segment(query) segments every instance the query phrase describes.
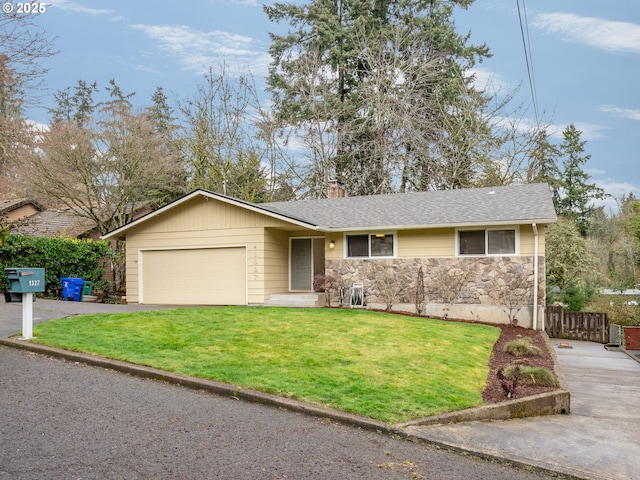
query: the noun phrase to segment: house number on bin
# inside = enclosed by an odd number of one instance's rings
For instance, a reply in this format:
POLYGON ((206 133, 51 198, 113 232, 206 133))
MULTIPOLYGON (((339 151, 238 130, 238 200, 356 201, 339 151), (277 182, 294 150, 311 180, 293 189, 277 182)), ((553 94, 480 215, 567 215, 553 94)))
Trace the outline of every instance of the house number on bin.
POLYGON ((29 280, 28 283, 29 286, 39 286, 40 284, 40 280, 29 280))

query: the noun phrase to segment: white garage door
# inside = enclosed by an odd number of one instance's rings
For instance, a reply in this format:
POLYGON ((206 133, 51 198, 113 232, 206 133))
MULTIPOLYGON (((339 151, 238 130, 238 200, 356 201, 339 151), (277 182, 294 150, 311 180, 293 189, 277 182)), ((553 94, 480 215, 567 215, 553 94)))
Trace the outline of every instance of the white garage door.
POLYGON ((211 248, 172 250, 142 251, 140 303, 148 304, 189 305, 246 305, 246 255, 244 247, 227 247, 225 248, 211 248))

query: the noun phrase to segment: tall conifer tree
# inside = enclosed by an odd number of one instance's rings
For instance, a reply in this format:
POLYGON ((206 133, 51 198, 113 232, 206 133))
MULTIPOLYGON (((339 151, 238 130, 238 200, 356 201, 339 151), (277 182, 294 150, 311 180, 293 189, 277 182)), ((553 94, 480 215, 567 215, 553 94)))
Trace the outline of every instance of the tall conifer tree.
POLYGON ((271 21, 289 23, 289 32, 283 35, 271 34, 272 44, 270 50, 273 60, 268 78, 268 87, 272 95, 277 121, 300 138, 308 151, 306 184, 309 196, 322 196, 328 175, 341 178, 352 194, 367 194, 409 189, 452 188, 468 185, 473 175, 473 146, 467 138, 488 132, 479 112, 486 99, 472 85, 469 69, 489 54, 487 47, 469 45, 469 35, 463 36, 456 32, 452 17, 454 7, 468 8, 472 0, 425 0, 394 2, 387 0, 312 0, 306 5, 279 3, 264 8, 271 21))

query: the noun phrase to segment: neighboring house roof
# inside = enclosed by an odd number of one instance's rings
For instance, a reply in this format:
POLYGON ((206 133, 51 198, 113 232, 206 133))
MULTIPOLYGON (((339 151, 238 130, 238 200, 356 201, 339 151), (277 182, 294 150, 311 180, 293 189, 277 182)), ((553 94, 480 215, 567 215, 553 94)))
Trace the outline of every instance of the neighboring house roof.
POLYGON ((41 211, 43 208, 39 203, 32 200, 23 198, 23 199, 0 200, 0 215, 8 211, 13 210, 20 207, 24 205, 31 204, 38 207, 41 211))
MULTIPOLYGON (((12 233, 34 236, 54 237, 61 236, 72 237, 93 236, 96 230, 96 222, 69 208, 53 210, 45 210, 43 206, 33 200, 22 199, 18 200, 8 200, 0 201, 0 215, 9 215, 12 233), (9 213, 14 212, 26 205, 33 205, 30 214, 16 219, 11 219, 9 213)), ((137 202, 131 208, 134 213, 134 218, 138 218, 147 213, 156 209, 155 204, 150 202, 137 202)))
POLYGON ((95 222, 89 219, 79 216, 71 210, 66 209, 64 210, 48 210, 40 212, 27 219, 22 223, 12 228, 12 233, 16 233, 31 236, 58 237, 62 235, 68 237, 78 237, 92 230, 96 226, 95 222))
POLYGON ((545 184, 527 184, 502 187, 402 193, 394 194, 294 201, 257 204, 202 190, 197 190, 153 212, 107 234, 103 238, 122 236, 126 230, 197 196, 212 198, 309 228, 321 231, 352 231, 374 229, 406 229, 534 223, 544 224, 556 222, 556 215, 549 186, 545 184))
POLYGON ((0 200, 0 216, 6 215, 10 212, 18 209, 21 207, 30 205, 33 206, 36 211, 43 211, 44 207, 39 203, 35 201, 30 199, 22 198, 23 199, 0 200))

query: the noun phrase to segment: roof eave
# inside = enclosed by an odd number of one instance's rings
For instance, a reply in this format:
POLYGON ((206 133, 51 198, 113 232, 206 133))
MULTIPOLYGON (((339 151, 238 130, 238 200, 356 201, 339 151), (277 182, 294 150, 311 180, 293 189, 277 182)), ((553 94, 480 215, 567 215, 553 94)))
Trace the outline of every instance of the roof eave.
POLYGON ((498 221, 477 222, 455 223, 431 224, 403 225, 384 225, 361 227, 341 227, 321 226, 317 227, 319 231, 328 232, 357 232, 379 230, 397 231, 402 230, 417 230, 426 229, 449 228, 474 228, 486 226, 500 226, 523 225, 536 224, 540 225, 553 223, 557 222, 557 218, 540 218, 536 219, 518 219, 498 221))

